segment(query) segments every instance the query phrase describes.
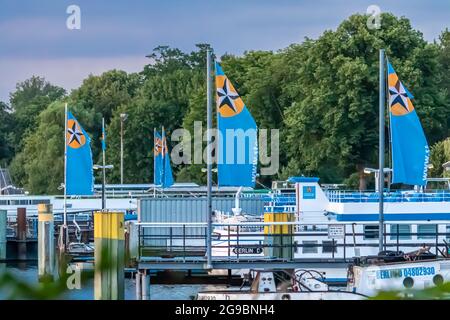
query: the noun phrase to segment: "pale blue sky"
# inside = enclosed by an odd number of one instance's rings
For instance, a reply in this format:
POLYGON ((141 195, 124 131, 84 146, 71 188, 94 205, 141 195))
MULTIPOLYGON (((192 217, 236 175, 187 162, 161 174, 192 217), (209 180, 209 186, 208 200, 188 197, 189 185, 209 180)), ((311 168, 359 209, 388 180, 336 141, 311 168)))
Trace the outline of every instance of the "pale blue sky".
POLYGON ((334 29, 343 20, 354 13, 365 13, 369 5, 378 5, 382 11, 388 11, 400 16, 405 16, 411 20, 413 27, 421 31, 427 40, 434 41, 445 28, 450 27, 450 1, 444 0, 413 1, 403 0, 392 1, 364 0, 225 0, 221 1, 209 0, 110 0, 0 0, 0 100, 7 101, 9 92, 13 90, 16 83, 34 74, 42 76, 53 83, 70 90, 80 85, 82 80, 90 73, 97 74, 113 68, 122 69, 130 72, 139 71, 149 60, 144 57, 157 45, 168 45, 188 51, 194 49, 195 43, 206 42, 211 43, 218 54, 228 53, 241 54, 246 50, 277 50, 296 42, 301 42, 305 36, 316 38, 327 29, 334 29), (81 8, 81 30, 67 30, 66 25, 66 8, 73 3, 81 8))

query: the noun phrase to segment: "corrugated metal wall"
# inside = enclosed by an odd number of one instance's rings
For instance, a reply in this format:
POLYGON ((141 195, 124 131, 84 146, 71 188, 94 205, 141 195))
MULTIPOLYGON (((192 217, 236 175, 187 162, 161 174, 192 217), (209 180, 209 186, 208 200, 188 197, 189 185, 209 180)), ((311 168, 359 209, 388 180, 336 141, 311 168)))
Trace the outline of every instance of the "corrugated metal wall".
MULTIPOLYGON (((146 198, 138 200, 138 219, 142 222, 207 222, 206 209, 207 211, 207 198, 146 198)), ((264 212, 264 201, 260 198, 241 198, 240 203, 243 213, 253 215, 262 215, 264 212)), ((213 198, 212 203, 212 209, 231 213, 231 209, 235 206, 235 198, 213 198)))
MULTIPOLYGON (((147 198, 139 199, 138 204, 138 220, 145 223, 152 222, 179 222, 184 222, 188 223, 197 222, 207 222, 207 198, 173 198, 147 198)), ((174 227, 144 228, 143 235, 154 237, 148 238, 141 244, 152 246, 167 246, 167 238, 171 235, 178 238, 184 234, 189 237, 205 236, 206 227, 186 227, 183 231, 183 227, 174 227), (161 236, 162 239, 155 239, 155 236, 161 236)), ((240 203, 243 213, 261 216, 264 212, 264 201, 260 198, 241 198, 240 203)), ((213 210, 223 211, 231 213, 231 209, 235 204, 235 198, 230 197, 228 198, 213 198, 212 205, 213 210)))

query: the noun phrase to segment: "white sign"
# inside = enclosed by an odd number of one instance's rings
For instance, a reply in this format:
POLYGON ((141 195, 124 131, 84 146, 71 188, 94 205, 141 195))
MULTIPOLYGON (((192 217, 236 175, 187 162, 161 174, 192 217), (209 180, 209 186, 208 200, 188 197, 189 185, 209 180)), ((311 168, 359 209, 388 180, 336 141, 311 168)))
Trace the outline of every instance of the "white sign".
POLYGON ((329 225, 328 228, 328 238, 331 239, 343 239, 345 235, 345 226, 343 225, 329 225))

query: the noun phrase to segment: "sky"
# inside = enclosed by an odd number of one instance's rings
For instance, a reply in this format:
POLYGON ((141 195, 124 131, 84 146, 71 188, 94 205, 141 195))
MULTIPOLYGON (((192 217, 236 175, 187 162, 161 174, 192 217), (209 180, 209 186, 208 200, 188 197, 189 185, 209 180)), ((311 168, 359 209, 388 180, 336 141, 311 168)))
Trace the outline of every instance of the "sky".
POLYGON ((370 5, 376 5, 384 12, 391 12, 398 16, 404 16, 410 19, 413 27, 423 32, 426 41, 434 41, 445 28, 450 28, 450 0, 313 0, 151 0, 0 0, 0 101, 9 102, 9 93, 15 89, 16 83, 35 75, 42 76, 53 84, 61 86, 69 92, 80 85, 89 74, 98 75, 110 69, 120 69, 129 72, 139 72, 150 60, 144 57, 159 45, 167 45, 187 51, 195 50, 195 43, 210 43, 219 56, 226 52, 239 55, 248 50, 279 50, 293 43, 302 42, 305 37, 316 38, 326 30, 334 29, 345 19, 355 13, 365 13, 370 5), (81 9, 80 29, 68 30, 66 22, 71 14, 66 12, 69 5, 76 5, 81 9))

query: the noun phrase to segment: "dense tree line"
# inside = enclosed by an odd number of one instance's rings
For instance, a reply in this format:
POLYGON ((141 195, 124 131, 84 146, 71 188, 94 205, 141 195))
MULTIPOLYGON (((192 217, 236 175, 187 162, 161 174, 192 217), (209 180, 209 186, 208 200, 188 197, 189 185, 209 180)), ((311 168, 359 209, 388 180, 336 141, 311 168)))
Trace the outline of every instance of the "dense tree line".
MULTIPOLYGON (((250 51, 241 56, 226 54, 220 58, 223 68, 241 95, 260 128, 280 128, 280 171, 276 176, 259 178, 259 182, 267 184, 273 179, 283 179, 290 175, 318 175, 326 182, 344 182, 353 187, 364 189, 371 186, 363 172, 364 167, 376 166, 378 151, 378 50, 383 47, 405 85, 415 96, 414 103, 432 150, 433 176, 443 175, 442 163, 450 160, 450 146, 448 142, 450 119, 450 32, 446 29, 435 43, 426 42, 419 31, 413 29, 408 19, 383 13, 381 29, 369 30, 366 25, 367 15, 353 15, 334 30, 327 30, 317 39, 309 39, 276 52, 264 51, 250 51)), ((18 84, 16 90, 10 96, 9 104, 0 103, 0 164, 9 164, 15 183, 35 193, 59 193, 58 187, 63 180, 63 150, 64 102, 68 105, 90 135, 95 162, 101 159, 101 118, 105 117, 107 125, 107 162, 114 165, 107 178, 109 183, 118 183, 120 179, 120 114, 126 113, 124 141, 125 183, 148 183, 152 181, 153 129, 164 126, 168 134, 178 128, 185 128, 193 132, 194 121, 201 121, 206 128, 206 97, 205 54, 208 44, 199 44, 194 52, 187 53, 165 46, 156 47, 149 57, 151 62, 140 72, 130 74, 117 70, 108 71, 99 76, 90 76, 70 94, 36 76, 18 84)), ((173 169, 177 181, 192 181, 203 183, 206 177, 201 171, 202 165, 177 165, 173 169)))

